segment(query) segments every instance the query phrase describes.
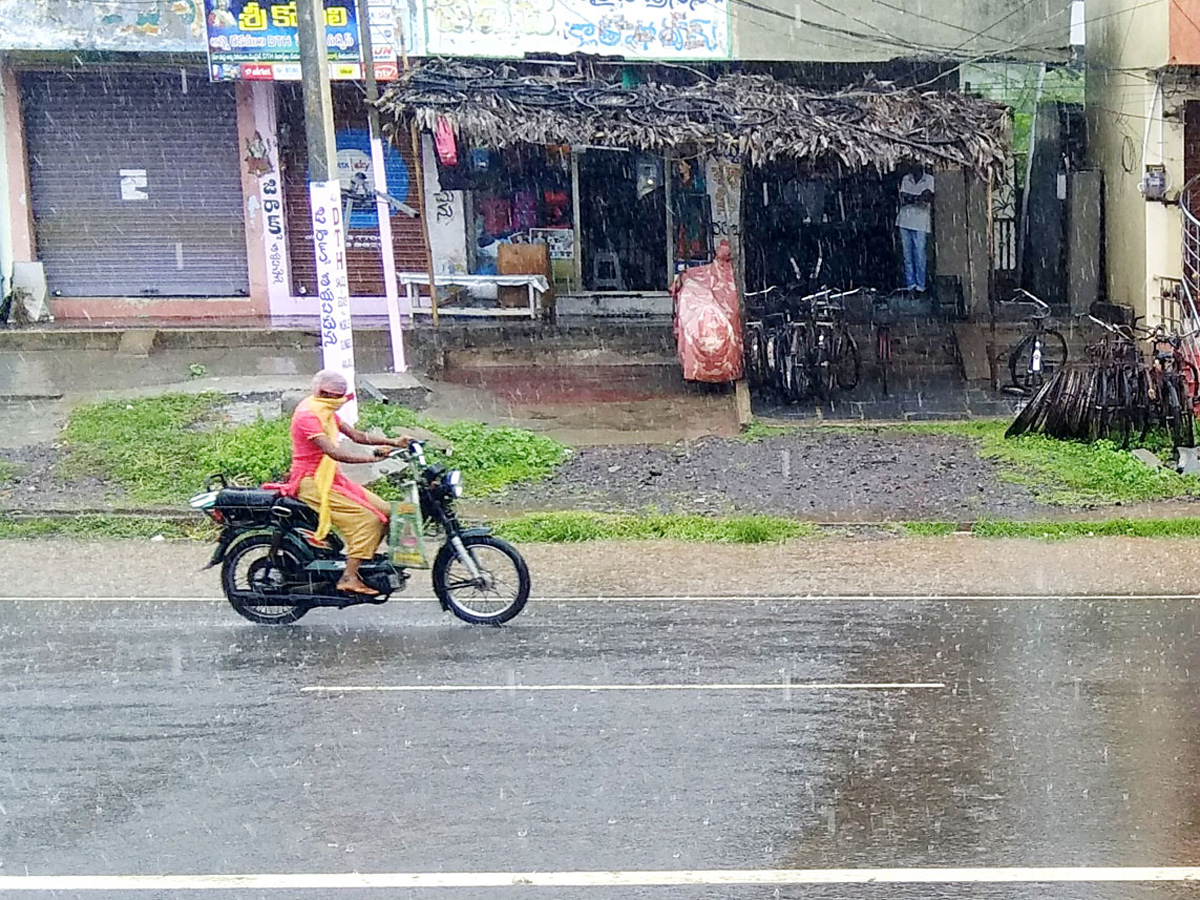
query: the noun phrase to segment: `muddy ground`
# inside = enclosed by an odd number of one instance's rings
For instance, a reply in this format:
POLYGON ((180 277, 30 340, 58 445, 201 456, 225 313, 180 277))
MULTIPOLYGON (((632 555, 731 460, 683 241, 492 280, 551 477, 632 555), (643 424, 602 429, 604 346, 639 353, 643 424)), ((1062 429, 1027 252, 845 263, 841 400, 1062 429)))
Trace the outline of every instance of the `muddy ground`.
MULTIPOLYGON (((918 519, 971 520, 982 517, 1022 517, 1038 513, 1039 506, 1026 488, 999 480, 995 464, 978 459, 969 440, 948 436, 899 434, 866 430, 803 430, 754 442, 712 437, 665 446, 615 446, 577 449, 559 473, 546 482, 512 487, 497 497, 473 498, 481 509, 500 511, 587 509, 601 511, 719 513, 764 513, 836 522, 918 519)), ((62 451, 45 442, 0 450, 0 458, 16 466, 17 479, 0 488, 0 505, 21 508, 91 508, 128 505, 117 486, 97 480, 66 482, 54 471, 62 451)))
POLYGON ((922 519, 970 520, 984 516, 1021 517, 1037 512, 1039 505, 1026 488, 999 480, 995 464, 978 459, 969 440, 947 436, 913 435, 855 430, 802 431, 751 442, 734 439, 708 438, 667 447, 617 447, 582 449, 547 483, 510 488, 496 503, 530 509, 573 509, 713 513, 764 513, 835 522, 922 519))

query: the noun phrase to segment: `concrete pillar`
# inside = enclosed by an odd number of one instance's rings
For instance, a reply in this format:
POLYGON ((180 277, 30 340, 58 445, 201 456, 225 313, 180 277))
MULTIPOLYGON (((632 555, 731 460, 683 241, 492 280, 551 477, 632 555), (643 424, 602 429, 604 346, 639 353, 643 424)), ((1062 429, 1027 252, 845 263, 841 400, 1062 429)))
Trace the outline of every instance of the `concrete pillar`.
POLYGON ((990 220, 989 207, 990 199, 986 181, 967 174, 966 178, 967 190, 967 241, 969 257, 964 288, 964 298, 969 318, 980 320, 988 317, 991 283, 991 265, 989 233, 990 220))
POLYGON ((439 182, 436 150, 432 136, 424 133, 421 138, 422 168, 424 182, 425 208, 424 212, 435 270, 439 274, 462 274, 467 272, 467 251, 468 233, 473 233, 473 229, 468 226, 463 191, 443 191, 439 182))
POLYGON ((285 304, 290 295, 290 260, 288 251, 278 150, 274 83, 267 81, 245 81, 236 83, 237 123, 251 304, 255 315, 270 315, 274 307, 285 304))
POLYGON ((12 285, 14 263, 31 262, 35 259, 34 234, 29 189, 24 126, 20 98, 18 77, 6 58, 0 57, 0 124, 4 136, 0 144, 0 297, 6 296, 12 285))

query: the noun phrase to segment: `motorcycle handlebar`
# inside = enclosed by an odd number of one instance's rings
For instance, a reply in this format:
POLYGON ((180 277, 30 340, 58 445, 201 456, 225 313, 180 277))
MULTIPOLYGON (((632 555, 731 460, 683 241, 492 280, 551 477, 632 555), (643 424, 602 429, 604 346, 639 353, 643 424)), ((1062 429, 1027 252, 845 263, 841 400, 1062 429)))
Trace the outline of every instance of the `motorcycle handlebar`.
POLYGON ((426 465, 426 459, 424 453, 424 445, 421 441, 415 440, 411 440, 406 448, 396 448, 389 453, 387 458, 398 458, 406 460, 414 459, 422 466, 426 465))

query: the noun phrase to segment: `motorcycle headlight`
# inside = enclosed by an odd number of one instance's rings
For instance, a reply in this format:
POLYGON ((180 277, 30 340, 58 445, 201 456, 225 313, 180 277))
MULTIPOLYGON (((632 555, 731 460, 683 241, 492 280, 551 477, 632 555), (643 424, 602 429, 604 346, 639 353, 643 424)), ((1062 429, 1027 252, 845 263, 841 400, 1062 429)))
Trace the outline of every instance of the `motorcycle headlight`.
POLYGON ((445 481, 451 492, 456 499, 462 497, 462 478, 460 470, 452 470, 447 475, 445 481))

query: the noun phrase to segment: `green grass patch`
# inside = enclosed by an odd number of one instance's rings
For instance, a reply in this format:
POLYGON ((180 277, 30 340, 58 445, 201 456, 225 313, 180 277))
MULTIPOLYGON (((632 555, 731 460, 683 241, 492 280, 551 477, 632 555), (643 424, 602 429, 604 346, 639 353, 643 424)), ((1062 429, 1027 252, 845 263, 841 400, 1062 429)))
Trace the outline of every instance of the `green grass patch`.
POLYGON ((70 479, 98 478, 118 484, 130 499, 138 503, 175 505, 202 489, 205 476, 222 472, 242 483, 256 484, 276 477, 288 469, 290 446, 287 421, 262 421, 242 426, 203 425, 218 412, 223 399, 213 394, 193 395, 171 395, 132 401, 112 401, 78 407, 72 412, 62 435, 67 455, 57 469, 60 476, 70 479))
POLYGON ((979 521, 972 529, 972 535, 987 538, 1027 538, 1057 540, 1088 537, 1188 538, 1200 537, 1200 518, 1152 519, 1119 519, 1091 522, 1007 521, 979 521))
MULTIPOLYGON (((472 421, 439 422, 402 407, 368 403, 361 408, 359 427, 364 429, 379 428, 392 437, 401 434, 406 427, 419 426, 448 441, 453 447, 452 455, 448 456, 433 447, 427 447, 426 454, 430 461, 461 470, 467 496, 483 496, 495 493, 514 483, 536 481, 551 476, 565 461, 570 452, 567 447, 552 439, 525 429, 501 426, 495 427, 472 421)), ((382 484, 376 486, 384 497, 389 492, 382 484)))
POLYGON ((6 460, 0 459, 0 486, 11 484, 15 479, 18 473, 18 467, 13 463, 6 460))
POLYGON ((65 537, 85 539, 149 539, 159 535, 168 540, 213 540, 217 533, 216 525, 198 516, 194 522, 186 522, 158 519, 152 517, 92 516, 51 516, 32 518, 12 518, 0 519, 0 539, 28 539, 50 537, 65 537))
MULTIPOLYGON (((285 419, 263 420, 241 425, 225 425, 219 421, 223 399, 216 394, 172 395, 129 401, 113 401, 79 407, 72 412, 62 436, 67 453, 57 472, 66 479, 98 478, 119 485, 131 501, 152 505, 177 505, 202 488, 205 476, 221 472, 241 484, 257 484, 281 477, 290 468, 289 422, 285 419)), ((455 453, 445 463, 461 469, 468 494, 474 496, 492 493, 513 482, 539 479, 553 473, 567 457, 567 448, 551 439, 517 428, 493 428, 472 422, 438 423, 402 408, 365 402, 360 409, 360 427, 366 430, 377 427, 394 436, 407 425, 419 424, 452 442, 455 453)), ((440 454, 431 450, 431 461, 444 461, 440 454)), ((390 493, 380 481, 381 493, 390 493)))
MULTIPOLYGON (((916 423, 887 427, 891 430, 914 434, 942 434, 967 438, 977 443, 981 458, 995 460, 1000 466, 1000 476, 1003 480, 1028 487, 1040 502, 1060 506, 1105 505, 1166 499, 1200 493, 1200 480, 1193 476, 1182 476, 1167 468, 1155 470, 1144 465, 1129 452, 1108 441, 1101 441, 1091 444, 1057 440, 1041 435, 1026 435, 1013 439, 1003 437, 1009 423, 1002 421, 981 420, 949 423, 916 423)), ((1161 453, 1166 449, 1161 437, 1152 435, 1146 443, 1148 449, 1161 453)))
POLYGON ((563 512, 529 514, 493 523, 497 534, 516 543, 569 543, 603 540, 673 540, 707 543, 751 544, 778 543, 797 538, 811 537, 817 533, 816 527, 809 523, 777 517, 761 516, 709 517, 695 515, 611 515, 595 513, 563 512))
POLYGON ((761 441, 765 439, 794 433, 799 426, 777 425, 769 425, 755 419, 742 429, 737 439, 748 443, 761 441))
POLYGON ((921 521, 900 522, 900 529, 906 535, 918 537, 933 537, 950 535, 958 532, 958 525, 950 522, 921 521))

